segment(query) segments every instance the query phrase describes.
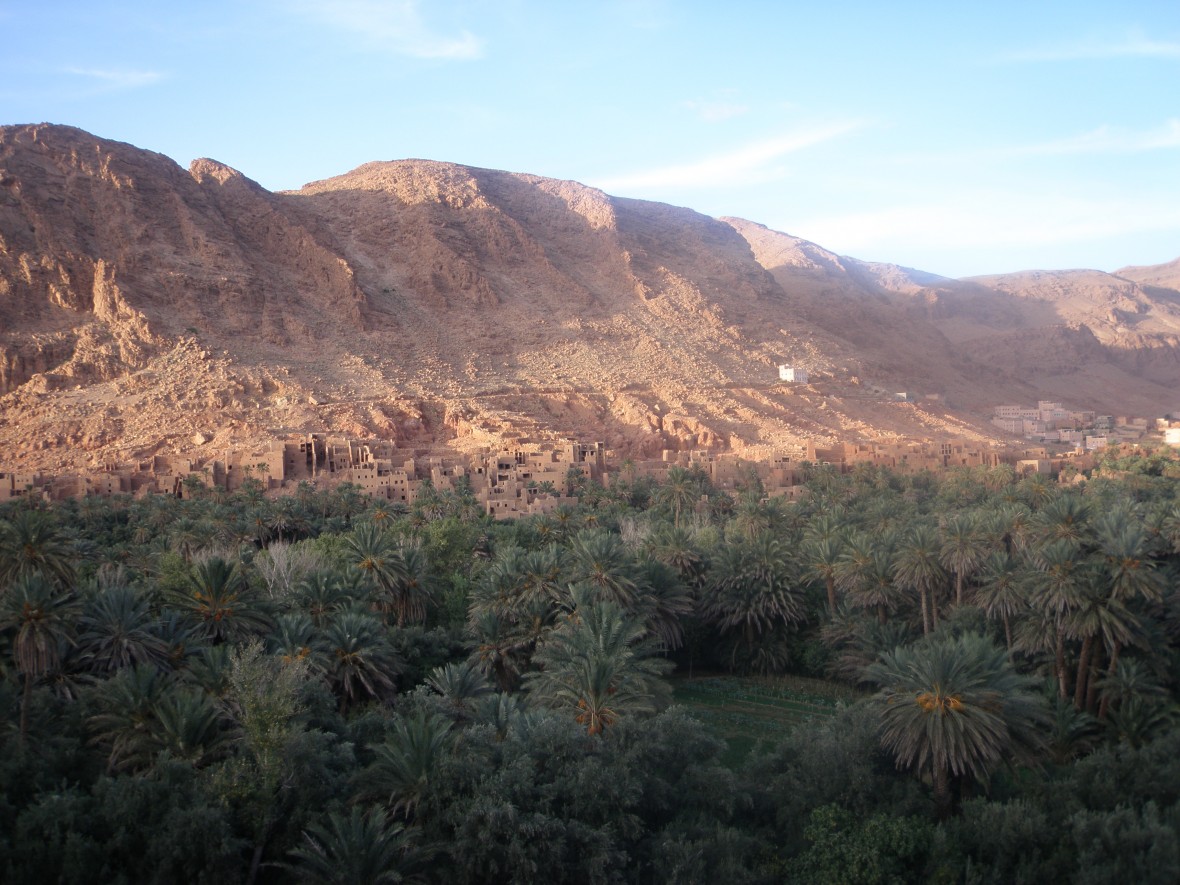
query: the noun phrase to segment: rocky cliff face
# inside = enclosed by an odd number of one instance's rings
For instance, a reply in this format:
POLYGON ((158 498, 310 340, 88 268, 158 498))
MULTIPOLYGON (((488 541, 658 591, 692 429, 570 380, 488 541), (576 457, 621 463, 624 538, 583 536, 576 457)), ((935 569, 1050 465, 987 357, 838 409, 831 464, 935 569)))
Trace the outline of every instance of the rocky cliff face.
POLYGON ((1059 272, 959 281, 834 255, 821 247, 738 219, 719 220, 661 204, 615 198, 576 183, 426 161, 376 162, 294 192, 271 194, 226 165, 199 159, 186 171, 166 157, 55 125, 0 128, 0 450, 3 464, 53 468, 193 448, 194 436, 212 448, 286 432, 329 430, 475 448, 522 435, 565 434, 597 438, 634 455, 669 447, 783 447, 818 438, 988 433, 982 412, 995 403, 1051 397, 1106 411, 1171 412, 1179 375, 1180 295, 1168 266, 1107 274, 1059 272), (954 413, 890 402, 873 388, 939 393, 968 412, 954 413), (790 389, 775 384, 780 361, 807 366, 817 385, 790 389))

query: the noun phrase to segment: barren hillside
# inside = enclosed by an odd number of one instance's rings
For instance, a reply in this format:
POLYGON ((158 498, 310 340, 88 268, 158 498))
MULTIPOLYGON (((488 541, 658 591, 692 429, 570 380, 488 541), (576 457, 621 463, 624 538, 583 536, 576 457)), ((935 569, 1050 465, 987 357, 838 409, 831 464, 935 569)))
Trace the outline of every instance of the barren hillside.
POLYGON ((202 451, 288 432, 327 430, 391 438, 411 446, 487 447, 505 438, 559 434, 600 439, 629 454, 667 447, 784 447, 815 439, 988 434, 986 412, 994 403, 1056 397, 1081 407, 1156 414, 1180 407, 1180 294, 1169 266, 1119 272, 1049 272, 960 281, 834 255, 814 244, 737 219, 719 220, 667 205, 616 198, 576 183, 419 160, 373 163, 293 192, 272 194, 221 163, 197 159, 187 172, 166 157, 61 126, 0 127, 0 464, 53 469, 168 451, 202 451), (901 389, 944 394, 947 406, 896 404, 881 393, 901 389), (779 362, 801 364, 813 373, 809 388, 776 384, 779 362))

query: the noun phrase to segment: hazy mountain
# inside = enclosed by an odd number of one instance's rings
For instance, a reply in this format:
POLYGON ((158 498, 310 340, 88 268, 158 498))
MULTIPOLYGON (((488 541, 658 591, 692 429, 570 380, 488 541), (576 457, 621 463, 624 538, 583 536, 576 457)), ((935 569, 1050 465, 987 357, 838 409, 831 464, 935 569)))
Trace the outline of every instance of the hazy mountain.
POLYGON ((186 171, 166 157, 63 126, 0 127, 0 464, 52 467, 102 458, 130 459, 161 450, 211 452, 215 446, 293 431, 335 431, 393 437, 409 445, 489 446, 506 437, 572 434, 637 454, 671 446, 788 446, 809 438, 986 434, 989 406, 1049 397, 1108 412, 1158 414, 1180 408, 1180 263, 1119 271, 1032 272, 958 281, 895 266, 861 262, 747 221, 712 219, 687 209, 614 197, 573 182, 417 160, 373 163, 294 192, 271 193, 223 164, 199 159, 186 171), (813 387, 785 389, 775 383, 780 362, 802 365, 812 372, 813 387), (943 394, 948 406, 894 403, 882 390, 943 394))

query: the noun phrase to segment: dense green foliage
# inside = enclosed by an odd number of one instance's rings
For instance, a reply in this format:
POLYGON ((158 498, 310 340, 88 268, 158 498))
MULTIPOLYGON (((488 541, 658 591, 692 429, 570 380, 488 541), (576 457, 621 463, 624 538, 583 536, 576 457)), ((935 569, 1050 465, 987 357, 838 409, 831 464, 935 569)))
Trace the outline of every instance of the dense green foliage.
POLYGON ((1071 487, 1001 469, 901 476, 862 466, 846 477, 817 466, 802 503, 766 501, 756 480, 734 497, 717 492, 699 470, 674 469, 662 484, 623 473, 609 489, 582 482, 577 506, 511 523, 491 523, 464 491, 428 490, 409 510, 367 500, 350 486, 269 500, 253 482, 234 495, 189 486, 190 498, 93 498, 41 508, 21 501, 0 509, 0 872, 2 881, 125 882, 986 882, 1180 881, 1180 731, 1175 700, 1180 678, 1180 471, 1165 453, 1107 456, 1100 475, 1071 487), (768 716, 738 753, 729 729, 673 700, 716 706, 722 692, 768 716), (830 696, 800 703, 767 687, 786 674, 836 684, 830 696))

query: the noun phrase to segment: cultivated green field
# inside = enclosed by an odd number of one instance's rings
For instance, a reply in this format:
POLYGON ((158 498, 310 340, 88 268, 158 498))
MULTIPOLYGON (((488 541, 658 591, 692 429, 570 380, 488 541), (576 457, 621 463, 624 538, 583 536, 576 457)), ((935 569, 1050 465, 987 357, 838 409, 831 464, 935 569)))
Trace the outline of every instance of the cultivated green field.
POLYGON ((673 679, 674 699, 689 710, 730 746, 723 759, 731 766, 739 765, 760 741, 775 742, 791 729, 803 723, 831 717, 841 705, 851 704, 860 696, 846 687, 822 681, 796 677, 765 678, 726 676, 673 679))

